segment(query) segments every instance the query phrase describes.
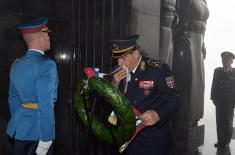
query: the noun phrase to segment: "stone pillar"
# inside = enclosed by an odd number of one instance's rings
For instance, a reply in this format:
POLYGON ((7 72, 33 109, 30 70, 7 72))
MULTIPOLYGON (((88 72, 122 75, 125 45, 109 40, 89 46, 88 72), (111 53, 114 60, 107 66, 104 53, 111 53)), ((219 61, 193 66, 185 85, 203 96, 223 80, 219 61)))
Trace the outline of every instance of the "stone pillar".
POLYGON ((149 57, 154 58, 159 58, 159 42, 160 32, 159 34, 160 28, 160 10, 161 0, 132 0, 131 21, 131 34, 135 34, 136 33, 140 35, 139 39, 138 40, 138 44, 143 52, 143 54, 149 57))

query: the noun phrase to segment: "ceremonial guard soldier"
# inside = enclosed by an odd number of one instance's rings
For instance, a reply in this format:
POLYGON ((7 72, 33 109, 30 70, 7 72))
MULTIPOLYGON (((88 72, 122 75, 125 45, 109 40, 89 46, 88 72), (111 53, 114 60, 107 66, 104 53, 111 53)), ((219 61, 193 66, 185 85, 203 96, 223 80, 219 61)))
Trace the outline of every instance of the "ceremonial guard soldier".
POLYGON ((11 68, 10 73, 9 100, 8 99, 11 116, 7 129, 7 133, 10 137, 15 138, 13 154, 16 155, 52 155, 52 141, 55 137, 54 103, 57 98, 57 91, 58 83, 57 68, 54 61, 44 56, 44 51, 50 49, 50 43, 48 33, 49 31, 47 26, 48 18, 40 18, 32 22, 18 25, 17 27, 20 31, 27 45, 28 49, 23 57, 15 61, 11 68))

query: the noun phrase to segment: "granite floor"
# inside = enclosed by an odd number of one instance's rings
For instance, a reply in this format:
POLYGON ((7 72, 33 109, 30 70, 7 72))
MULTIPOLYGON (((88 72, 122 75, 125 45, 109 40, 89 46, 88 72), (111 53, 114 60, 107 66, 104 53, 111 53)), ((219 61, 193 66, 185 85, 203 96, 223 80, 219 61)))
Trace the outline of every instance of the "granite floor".
MULTIPOLYGON (((231 143, 230 144, 230 153, 224 152, 220 152, 216 150, 218 149, 214 148, 214 142, 215 144, 217 140, 216 131, 216 126, 215 119, 208 119, 204 118, 201 122, 203 124, 205 124, 205 132, 204 143, 204 147, 203 145, 200 149, 201 154, 200 152, 199 155, 235 155, 235 139, 232 139, 231 143)), ((233 134, 233 138, 235 138, 235 130, 233 134)), ((235 127, 235 122, 234 125, 235 127)))

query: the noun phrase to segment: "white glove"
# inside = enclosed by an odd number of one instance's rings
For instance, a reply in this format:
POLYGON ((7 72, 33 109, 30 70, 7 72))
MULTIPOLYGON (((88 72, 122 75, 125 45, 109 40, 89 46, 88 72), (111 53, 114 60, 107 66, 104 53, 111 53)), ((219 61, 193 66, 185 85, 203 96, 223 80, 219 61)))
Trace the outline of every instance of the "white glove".
POLYGON ((36 150, 36 154, 39 155, 46 155, 46 154, 48 151, 52 143, 52 141, 49 141, 45 142, 40 140, 38 144, 38 146, 36 150))

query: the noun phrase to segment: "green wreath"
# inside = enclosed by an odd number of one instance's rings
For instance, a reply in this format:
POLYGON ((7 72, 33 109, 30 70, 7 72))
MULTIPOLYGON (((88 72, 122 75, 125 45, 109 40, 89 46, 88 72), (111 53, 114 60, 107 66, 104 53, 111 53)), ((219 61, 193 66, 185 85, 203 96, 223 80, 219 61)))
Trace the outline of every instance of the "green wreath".
POLYGON ((75 107, 82 122, 87 126, 88 122, 86 112, 84 106, 88 107, 92 104, 89 103, 89 97, 90 93, 96 90, 98 94, 102 97, 110 104, 118 119, 118 125, 114 128, 111 130, 105 127, 105 126, 95 115, 93 118, 91 125, 92 130, 96 137, 101 140, 110 143, 114 143, 114 138, 118 144, 119 145, 120 145, 129 140, 132 135, 134 134, 135 130, 135 116, 131 109, 129 101, 120 91, 109 82, 101 78, 96 77, 92 77, 85 81, 81 82, 78 88, 75 93, 75 107), (115 138, 112 137, 114 136, 115 138))

